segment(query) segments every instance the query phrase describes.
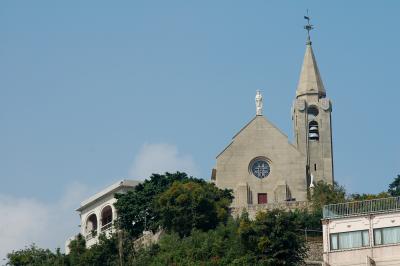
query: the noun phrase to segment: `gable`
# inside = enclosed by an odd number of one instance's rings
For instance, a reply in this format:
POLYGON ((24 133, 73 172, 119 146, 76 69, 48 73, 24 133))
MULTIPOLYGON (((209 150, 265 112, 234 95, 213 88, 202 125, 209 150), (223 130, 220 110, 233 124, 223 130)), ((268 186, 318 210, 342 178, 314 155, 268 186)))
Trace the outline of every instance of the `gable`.
POLYGON ((230 144, 223 149, 217 156, 216 158, 220 157, 223 153, 232 147, 232 145, 241 143, 245 141, 245 148, 247 143, 249 149, 256 144, 254 143, 262 144, 266 148, 276 148, 280 147, 280 150, 284 146, 293 151, 298 152, 295 146, 289 142, 287 135, 286 135, 272 123, 263 116, 256 116, 234 135, 230 144))
POLYGON ((287 136, 263 116, 256 116, 234 136, 231 143, 218 155, 216 165, 216 175, 215 182, 218 187, 233 189, 235 192, 236 204, 252 204, 257 203, 257 195, 260 193, 266 193, 271 196, 271 201, 279 201, 287 199, 287 191, 290 191, 290 196, 299 200, 305 200, 307 195, 306 190, 307 186, 306 179, 306 157, 300 153, 295 146, 290 143, 287 136), (269 166, 269 172, 266 177, 260 178, 256 177, 251 169, 253 162, 259 159, 266 161, 269 166))

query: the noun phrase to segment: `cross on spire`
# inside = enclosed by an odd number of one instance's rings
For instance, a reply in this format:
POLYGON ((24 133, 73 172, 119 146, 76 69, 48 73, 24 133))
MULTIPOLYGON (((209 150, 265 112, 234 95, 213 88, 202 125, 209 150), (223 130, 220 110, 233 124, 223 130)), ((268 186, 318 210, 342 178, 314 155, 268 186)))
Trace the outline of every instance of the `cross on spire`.
POLYGON ((315 28, 314 27, 311 23, 310 25, 310 17, 308 13, 308 8, 307 11, 307 15, 303 17, 307 20, 307 23, 304 27, 305 30, 307 30, 307 40, 306 44, 309 45, 313 44, 312 43, 310 39, 310 31, 315 28))
POLYGON ((307 20, 307 24, 303 27, 307 32, 306 52, 305 53, 299 81, 296 93, 297 97, 304 95, 311 94, 318 94, 322 98, 326 96, 326 94, 320 74, 318 68, 317 63, 313 51, 310 38, 310 32, 314 27, 310 22, 310 18, 308 14, 308 9, 307 11, 307 15, 303 18, 307 20))

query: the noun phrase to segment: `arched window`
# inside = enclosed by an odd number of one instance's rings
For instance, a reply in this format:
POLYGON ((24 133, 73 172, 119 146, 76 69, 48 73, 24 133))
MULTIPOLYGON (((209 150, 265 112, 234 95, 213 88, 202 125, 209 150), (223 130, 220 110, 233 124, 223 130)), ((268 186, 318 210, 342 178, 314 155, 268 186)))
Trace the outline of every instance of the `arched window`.
POLYGON ((86 239, 89 239, 94 237, 95 235, 96 237, 98 225, 97 218, 96 214, 91 214, 87 219, 85 229, 86 239))
POLYGON ((111 206, 107 205, 109 206, 104 207, 101 214, 101 225, 102 225, 101 229, 102 231, 106 230, 111 227, 112 223, 113 216, 112 211, 112 210, 111 206))
POLYGON ((318 123, 315 121, 311 121, 309 124, 309 138, 310 140, 314 140, 318 141, 319 139, 319 132, 318 123))

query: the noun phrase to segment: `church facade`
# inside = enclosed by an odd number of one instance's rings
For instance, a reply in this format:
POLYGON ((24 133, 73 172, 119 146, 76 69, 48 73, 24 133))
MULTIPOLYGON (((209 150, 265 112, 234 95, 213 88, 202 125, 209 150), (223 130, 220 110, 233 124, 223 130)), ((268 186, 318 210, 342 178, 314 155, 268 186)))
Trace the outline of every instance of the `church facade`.
POLYGON ((322 180, 328 183, 332 184, 334 180, 333 168, 332 135, 331 117, 332 107, 331 101, 326 97, 326 93, 312 48, 312 44, 308 35, 305 54, 291 114, 293 123, 294 135, 293 144, 289 141, 288 137, 267 119, 262 112, 262 94, 257 90, 256 99, 256 114, 233 138, 231 142, 216 158, 216 165, 212 172, 212 181, 220 188, 232 189, 235 197, 232 207, 243 208, 271 203, 303 202, 307 201, 307 197, 315 182, 322 180))

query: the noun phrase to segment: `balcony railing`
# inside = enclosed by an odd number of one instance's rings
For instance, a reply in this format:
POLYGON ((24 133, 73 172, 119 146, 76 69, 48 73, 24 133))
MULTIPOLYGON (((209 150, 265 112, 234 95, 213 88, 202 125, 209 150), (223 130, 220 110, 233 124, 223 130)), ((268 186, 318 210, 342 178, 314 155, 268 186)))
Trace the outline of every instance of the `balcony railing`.
POLYGON ((97 231, 91 231, 93 232, 89 232, 85 237, 86 242, 87 241, 91 239, 96 237, 97 235, 97 231))
POLYGON ((107 224, 106 224, 101 227, 101 232, 107 231, 107 230, 111 229, 112 225, 112 222, 111 222, 107 224))
POLYGON ((388 198, 376 199, 370 200, 349 202, 336 204, 325 205, 323 209, 323 218, 327 219, 354 216, 369 214, 378 213, 384 213, 389 212, 400 211, 400 197, 392 197, 388 198))

